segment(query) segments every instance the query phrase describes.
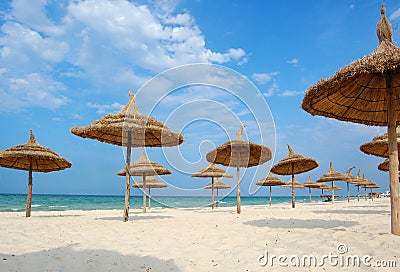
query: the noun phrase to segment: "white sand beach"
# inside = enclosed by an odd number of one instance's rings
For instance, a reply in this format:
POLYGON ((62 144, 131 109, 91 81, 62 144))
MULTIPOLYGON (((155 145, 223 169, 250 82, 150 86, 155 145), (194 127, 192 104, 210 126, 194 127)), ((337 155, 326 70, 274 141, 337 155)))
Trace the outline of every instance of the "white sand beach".
POLYGON ((184 271, 398 271, 400 264, 400 237, 390 234, 390 205, 388 197, 372 201, 368 200, 328 203, 317 202, 311 203, 297 203, 296 208, 292 209, 289 203, 269 206, 243 206, 241 215, 236 214, 236 207, 212 209, 208 208, 195 210, 161 209, 152 209, 150 213, 144 214, 138 209, 130 211, 130 222, 122 223, 122 210, 43 212, 33 211, 31 218, 25 218, 24 213, 0 213, 0 271, 184 271), (319 262, 324 255, 339 256, 336 260, 333 256, 330 264, 328 258, 323 265, 293 266, 290 262, 296 263, 294 255, 301 258, 305 255, 314 255, 319 262), (358 255, 362 261, 367 254, 367 262, 371 267, 366 267, 362 262, 359 267, 347 266, 340 267, 340 256, 345 257, 351 255, 358 255), (282 255, 289 259, 281 259, 281 266, 275 258, 272 268, 270 262, 264 266, 260 265, 266 258, 257 259, 268 250, 268 257, 282 255), (394 262, 376 262, 394 260, 398 268, 382 268, 372 267, 380 264, 393 266, 394 262))

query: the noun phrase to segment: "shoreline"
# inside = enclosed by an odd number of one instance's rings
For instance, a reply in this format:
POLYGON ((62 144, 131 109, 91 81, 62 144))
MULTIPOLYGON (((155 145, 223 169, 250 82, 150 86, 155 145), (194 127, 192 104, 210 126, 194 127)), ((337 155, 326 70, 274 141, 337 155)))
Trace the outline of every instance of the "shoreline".
MULTIPOLYGON (((150 213, 143 214, 141 208, 130 209, 130 221, 122 222, 123 210, 99 210, 39 211, 32 213, 32 217, 26 218, 23 212, 0 212, 0 227, 3 231, 0 235, 0 271, 99 271, 270 271, 283 271, 277 264, 261 266, 256 259, 267 250, 270 255, 300 255, 313 254, 319 257, 325 254, 337 253, 338 244, 345 245, 348 250, 348 254, 373 256, 373 260, 394 260, 400 268, 400 238, 390 234, 390 198, 381 198, 376 200, 327 203, 329 202, 297 203, 294 210, 289 204, 242 206, 242 214, 238 215, 235 207, 220 207, 214 210, 210 208, 192 209, 151 209, 150 213)), ((394 271, 393 268, 351 267, 346 271, 394 271)), ((290 266, 285 268, 291 271, 321 271, 322 267, 294 267, 290 266)), ((325 264, 324 271, 340 271, 342 268, 325 264)))

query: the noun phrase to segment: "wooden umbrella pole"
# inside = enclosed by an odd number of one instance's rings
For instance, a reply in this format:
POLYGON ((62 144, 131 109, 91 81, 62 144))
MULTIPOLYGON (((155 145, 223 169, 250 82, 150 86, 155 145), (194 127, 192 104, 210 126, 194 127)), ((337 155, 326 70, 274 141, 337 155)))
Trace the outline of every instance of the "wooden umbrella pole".
POLYGON ((132 138, 131 131, 128 131, 127 140, 127 147, 126 166, 126 182, 125 199, 124 212, 123 217, 123 221, 126 222, 129 220, 129 216, 130 196, 130 174, 129 169, 130 165, 131 153, 131 144, 132 138))
POLYGON ((366 187, 364 187, 364 196, 366 202, 367 200, 367 198, 366 187))
POLYGON ((270 187, 270 200, 269 198, 270 201, 269 202, 270 207, 272 203, 272 186, 268 186, 270 187))
POLYGON ((372 202, 373 200, 373 195, 372 188, 370 188, 371 198, 372 202))
POLYGON ((359 187, 361 186, 357 186, 358 192, 357 196, 358 200, 359 203, 360 200, 360 192, 359 187))
POLYGON ((216 192, 217 192, 216 197, 216 207, 218 207, 219 202, 218 189, 217 187, 216 192))
POLYGON ((347 196, 348 194, 347 198, 349 204, 350 198, 349 185, 348 181, 347 184, 347 196))
POLYGON ((237 166, 237 213, 240 214, 241 212, 241 207, 240 190, 240 172, 239 163, 237 166))
POLYGON ((332 181, 332 192, 331 190, 332 194, 332 205, 334 202, 334 181, 332 181))
POLYGON ((148 200, 148 205, 149 211, 150 213, 151 203, 151 190, 150 192, 151 188, 149 186, 148 191, 149 191, 148 200))
POLYGON ((398 155, 398 151, 396 129, 396 109, 394 101, 394 94, 392 86, 392 77, 389 73, 386 78, 387 101, 388 125, 388 140, 389 162, 390 181, 391 213, 391 233, 395 235, 400 235, 400 208, 399 187, 398 164, 399 166, 398 155))
POLYGON ((32 158, 30 158, 29 170, 28 185, 27 201, 26 206, 26 217, 30 217, 31 215, 31 211, 32 193, 32 184, 33 186, 32 177, 32 158))
POLYGON ((214 209, 214 177, 212 177, 212 187, 211 185, 212 189, 212 209, 214 209))
POLYGON ((295 208, 295 198, 294 183, 294 173, 293 175, 294 170, 294 166, 293 162, 291 166, 292 168, 292 179, 291 181, 292 185, 291 183, 292 187, 292 208, 295 208))
POLYGON ((146 213, 146 204, 147 206, 146 199, 146 174, 143 174, 143 213, 146 213))
POLYGON ((324 202, 324 189, 320 189, 322 190, 322 202, 324 202))
POLYGON ((309 186, 309 201, 311 204, 312 200, 311 188, 309 186))

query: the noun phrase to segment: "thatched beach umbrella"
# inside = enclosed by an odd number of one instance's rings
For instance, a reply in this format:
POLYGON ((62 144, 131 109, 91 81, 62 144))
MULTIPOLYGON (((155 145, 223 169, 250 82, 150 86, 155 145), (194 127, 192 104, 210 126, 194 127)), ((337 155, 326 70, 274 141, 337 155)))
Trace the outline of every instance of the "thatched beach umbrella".
POLYGON ((360 192, 359 187, 363 184, 365 183, 365 179, 362 178, 360 174, 360 170, 359 169, 357 176, 353 176, 347 177, 347 178, 348 183, 355 185, 357 188, 357 201, 359 201, 360 197, 360 192))
POLYGON ((331 188, 331 186, 328 186, 330 185, 324 183, 320 183, 319 185, 319 189, 321 189, 321 195, 322 201, 323 203, 325 199, 323 198, 325 198, 324 194, 324 190, 331 188))
POLYGON ((209 163, 209 165, 198 172, 192 175, 192 177, 206 178, 211 177, 212 179, 211 183, 212 197, 212 209, 214 209, 214 178, 222 177, 233 178, 233 176, 222 169, 218 168, 215 164, 216 163, 209 163))
POLYGON ((351 171, 356 167, 352 166, 354 167, 349 168, 344 175, 345 175, 345 177, 344 181, 346 182, 347 188, 347 196, 348 204, 350 200, 350 196, 349 183, 353 180, 354 176, 351 175, 351 171))
POLYGON ((344 121, 348 121, 373 126, 388 126, 389 155, 390 165, 391 217, 391 232, 396 235, 400 235, 400 206, 398 174, 398 149, 396 137, 396 127, 400 120, 400 49, 393 44, 391 27, 385 15, 386 10, 382 4, 380 20, 377 25, 377 33, 379 40, 379 44, 375 51, 369 55, 337 71, 333 77, 321 80, 316 84, 308 89, 302 103, 302 108, 313 115, 319 115, 344 121))
POLYGON ((330 168, 328 172, 319 178, 316 182, 330 182, 332 183, 331 187, 332 191, 332 204, 334 201, 334 189, 333 191, 334 185, 334 181, 345 181, 349 178, 343 174, 337 171, 333 168, 333 165, 331 161, 330 163, 330 168))
MULTIPOLYGON (((93 121, 89 126, 75 127, 71 128, 71 133, 83 138, 89 138, 119 146, 126 146, 127 150, 126 162, 126 166, 129 166, 131 157, 131 147, 152 147, 175 146, 180 144, 184 141, 182 134, 171 131, 166 125, 152 118, 143 115, 136 106, 136 97, 132 92, 128 92, 130 100, 123 109, 117 113, 107 115, 98 120, 93 121)), ((129 214, 130 188, 130 177, 129 172, 126 172, 126 181, 125 202, 123 220, 128 222, 129 214)))
POLYGON ((216 189, 216 207, 218 207, 219 201, 219 189, 228 189, 232 187, 224 183, 217 178, 216 179, 216 180, 212 182, 203 188, 206 189, 212 189, 212 190, 216 189))
POLYGON ((275 176, 270 172, 267 177, 257 182, 256 185, 261 186, 269 186, 269 204, 271 207, 272 201, 272 186, 281 186, 286 184, 286 183, 277 177, 275 176))
MULTIPOLYGON (((150 161, 147 156, 143 147, 142 149, 142 154, 140 158, 135 162, 131 164, 128 171, 130 176, 143 176, 143 212, 146 213, 146 192, 145 188, 147 188, 146 181, 146 176, 165 175, 173 173, 159 164, 155 162, 150 161)), ((126 175, 126 167, 116 174, 122 176, 126 175)))
MULTIPOLYGON (((381 171, 383 171, 388 172, 389 170, 389 159, 386 159, 386 160, 378 165, 378 169, 381 171)), ((399 163, 399 169, 398 169, 400 172, 400 165, 399 163)))
MULTIPOLYGON (((370 187, 371 199, 373 202, 373 193, 372 189, 375 188, 380 188, 380 186, 379 186, 375 183, 371 181, 367 180, 369 181, 366 182, 362 185, 360 186, 364 188, 365 191, 368 187, 369 189, 370 187)), ((365 192, 365 196, 366 196, 366 192, 365 192)))
POLYGON ((237 168, 237 213, 240 214, 241 213, 240 190, 240 167, 250 167, 259 165, 264 163, 268 161, 272 158, 272 154, 270 149, 266 146, 260 145, 249 141, 242 138, 242 133, 245 126, 243 125, 238 131, 234 138, 230 141, 225 142, 223 145, 219 146, 215 149, 207 153, 206 157, 207 161, 223 165, 237 168))
POLYGON ((292 175, 292 208, 295 208, 295 200, 294 183, 295 179, 293 175, 302 173, 307 172, 319 166, 318 162, 311 158, 295 153, 292 149, 290 145, 288 145, 289 155, 281 160, 275 165, 271 168, 271 172, 275 174, 282 175, 292 175))
POLYGON ((0 151, 0 166, 3 167, 29 171, 28 182, 28 188, 26 208, 26 217, 30 217, 31 213, 32 191, 33 183, 32 172, 49 172, 62 170, 71 167, 71 163, 57 154, 57 153, 46 147, 41 146, 36 140, 31 129, 30 131, 30 139, 25 144, 14 146, 6 150, 0 151))
POLYGON ((303 186, 309 189, 309 200, 310 204, 312 201, 312 197, 311 188, 316 189, 320 189, 320 184, 317 183, 312 181, 310 176, 309 178, 305 183, 304 181, 303 186))
POLYGON ((160 180, 155 178, 152 176, 149 177, 145 179, 147 180, 142 180, 132 185, 132 188, 143 188, 143 190, 149 189, 148 190, 148 207, 150 211, 151 205, 151 188, 163 188, 167 187, 167 184, 166 184, 160 180), (146 186, 144 186, 144 183, 146 183, 146 186))
POLYGON ((305 186, 296 180, 295 176, 294 178, 287 182, 286 181, 284 185, 281 186, 284 187, 290 187, 294 186, 294 188, 300 188, 302 189, 307 188, 305 186))
MULTIPOLYGON (((377 136, 375 136, 372 141, 366 143, 361 145, 360 148, 361 151, 367 154, 385 158, 389 158, 389 153, 388 142, 389 144, 388 138, 388 134, 387 133, 377 136)), ((396 129, 397 139, 397 143, 399 149, 400 141, 400 135, 399 128, 396 129)))

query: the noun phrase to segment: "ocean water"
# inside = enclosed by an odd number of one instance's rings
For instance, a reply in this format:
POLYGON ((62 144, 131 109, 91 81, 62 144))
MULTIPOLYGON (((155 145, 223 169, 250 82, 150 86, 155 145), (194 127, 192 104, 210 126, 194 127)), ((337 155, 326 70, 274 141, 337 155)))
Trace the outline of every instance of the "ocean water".
MULTIPOLYGON (((32 211, 54 211, 77 210, 104 210, 119 209, 123 210, 124 206, 124 196, 105 196, 83 195, 33 195, 32 200, 32 211)), ((211 197, 195 197, 158 196, 152 197, 151 208, 195 208, 211 206, 211 197)), ((26 205, 26 195, 20 194, 0 194, 0 212, 4 212, 25 211, 26 205)), ((265 197, 257 197, 241 196, 241 203, 243 206, 250 205, 264 205, 269 204, 269 198, 265 197)), ((232 207, 236 206, 236 197, 225 197, 219 201, 219 207, 232 207)), ((142 196, 131 196, 130 203, 130 208, 141 208, 143 203, 142 196)), ((272 203, 291 203, 291 196, 277 196, 272 198, 272 203)), ((296 196, 296 202, 309 202, 308 196, 296 196)), ((321 201, 321 198, 315 196, 312 201, 321 201)))

